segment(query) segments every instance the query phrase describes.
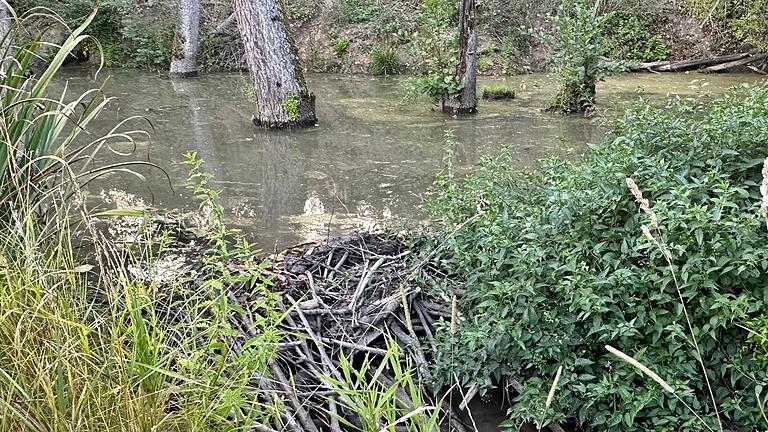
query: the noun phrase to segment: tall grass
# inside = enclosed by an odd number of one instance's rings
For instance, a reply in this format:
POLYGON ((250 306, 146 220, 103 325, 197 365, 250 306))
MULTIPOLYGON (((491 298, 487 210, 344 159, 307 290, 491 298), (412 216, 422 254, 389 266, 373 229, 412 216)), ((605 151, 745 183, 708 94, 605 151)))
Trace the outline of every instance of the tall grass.
MULTIPOLYGON (((120 132, 126 122, 119 123, 105 135, 96 135, 88 128, 111 101, 97 88, 73 97, 65 91, 54 98, 50 87, 69 53, 88 37, 84 33, 95 11, 58 47, 42 41, 41 35, 21 35, 28 19, 60 20, 36 8, 24 17, 15 17, 6 41, 30 40, 11 47, 0 81, 0 274, 0 430, 45 432, 84 431, 174 431, 243 430, 273 426, 274 408, 263 405, 250 380, 253 374, 263 370, 276 345, 275 321, 267 318, 255 325, 256 337, 235 350, 234 333, 227 318, 236 307, 228 303, 220 273, 210 272, 202 289, 190 290, 187 279, 163 284, 138 280, 129 273, 129 264, 150 269, 157 258, 165 253, 162 236, 149 230, 138 232, 139 243, 127 246, 110 243, 101 235, 99 218, 143 215, 139 210, 93 213, 88 207, 80 186, 107 172, 129 172, 126 164, 95 166, 92 159, 114 139, 131 140, 135 132, 120 132), (38 73, 32 67, 47 49, 54 53, 38 73)), ((266 281, 251 280, 253 290, 266 289, 266 281)))

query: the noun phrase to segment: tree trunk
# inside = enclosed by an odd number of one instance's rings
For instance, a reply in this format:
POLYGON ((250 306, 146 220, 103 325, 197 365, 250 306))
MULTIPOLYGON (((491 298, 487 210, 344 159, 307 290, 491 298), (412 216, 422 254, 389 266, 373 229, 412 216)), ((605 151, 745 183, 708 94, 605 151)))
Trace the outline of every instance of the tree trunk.
POLYGON ((476 0, 461 0, 459 19, 459 63, 456 74, 456 82, 460 84, 462 88, 456 98, 448 98, 443 100, 442 109, 444 113, 456 114, 475 113, 477 104, 476 89, 477 52, 476 9, 476 0))
POLYGON ((11 32, 11 15, 5 2, 0 1, 0 74, 6 75, 5 74, 8 68, 9 63, 13 61, 12 59, 14 55, 12 44, 10 30, 11 32))
POLYGON ((170 70, 170 75, 176 77, 187 77, 196 76, 198 72, 197 61, 196 63, 199 43, 199 27, 200 5, 199 0, 180 0, 179 13, 179 22, 174 45, 170 70))
POLYGON ((735 68, 748 65, 768 58, 768 53, 763 53, 761 54, 754 54, 742 59, 723 63, 716 65, 710 66, 704 69, 704 72, 725 72, 735 68))
POLYGON ((257 103, 257 114, 252 117, 254 125, 268 127, 311 126, 316 123, 315 104, 315 96, 308 91, 298 59, 297 53, 290 37, 283 12, 279 0, 233 0, 232 4, 237 17, 238 26, 245 49, 245 54, 253 84, 257 103))

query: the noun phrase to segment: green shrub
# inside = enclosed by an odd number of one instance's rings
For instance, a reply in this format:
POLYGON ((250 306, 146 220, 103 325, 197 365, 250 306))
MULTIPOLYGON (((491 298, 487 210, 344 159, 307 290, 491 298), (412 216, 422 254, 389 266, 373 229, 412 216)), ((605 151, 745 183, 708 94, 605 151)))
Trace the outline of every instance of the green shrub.
POLYGON ((417 17, 417 30, 412 37, 412 45, 414 57, 421 59, 417 72, 418 76, 408 82, 408 98, 413 99, 420 95, 427 95, 433 103, 439 103, 441 100, 455 96, 461 89, 457 83, 455 77, 458 64, 458 38, 457 34, 458 18, 458 7, 455 0, 425 0, 417 17))
POLYGON ((606 76, 621 69, 621 65, 602 61, 606 48, 603 34, 605 23, 610 15, 600 15, 598 2, 592 5, 586 0, 563 0, 557 15, 551 18, 555 28, 553 44, 554 52, 551 74, 558 82, 558 92, 552 99, 548 109, 566 112, 580 112, 595 106, 596 84, 606 76))
POLYGON ((401 64, 397 54, 396 48, 391 46, 376 46, 371 50, 370 57, 369 72, 374 75, 384 75, 395 74, 400 70, 401 64))
POLYGON ((669 56, 669 50, 663 38, 658 34, 654 32, 657 22, 652 15, 642 15, 619 12, 611 13, 605 23, 606 47, 606 53, 609 57, 614 59, 640 62, 662 60, 669 56))
POLYGON ((173 25, 160 23, 156 24, 149 24, 137 21, 125 21, 122 31, 123 43, 131 53, 131 57, 125 66, 136 67, 144 67, 152 69, 164 69, 170 64, 172 47, 174 35, 174 30, 173 25))
POLYGON ((293 95, 289 95, 283 102, 283 108, 288 116, 290 121, 296 121, 299 115, 299 110, 300 102, 297 96, 293 95))
MULTIPOLYGON (((105 64, 109 66, 120 65, 125 58, 126 52, 120 44, 121 36, 122 20, 126 5, 123 0, 110 0, 99 2, 93 0, 33 1, 29 0, 17 1, 16 11, 23 14, 33 7, 46 7, 71 27, 77 27, 98 6, 98 11, 92 20, 87 30, 89 35, 98 40, 101 45, 105 64)), ((94 53, 98 52, 93 41, 89 40, 79 46, 78 50, 94 53)))
POLYGON ((346 23, 355 24, 367 22, 375 18, 378 13, 378 8, 373 0, 340 0, 337 6, 337 13, 340 19, 346 23))
POLYGON ((343 57, 347 53, 349 46, 350 40, 345 36, 340 37, 334 42, 333 47, 334 52, 337 57, 343 57))
POLYGON ((660 375, 716 431, 714 411, 718 408, 726 430, 749 431, 768 427, 759 411, 768 383, 768 368, 754 360, 746 345, 750 334, 740 326, 762 316, 768 296, 768 233, 760 209, 760 168, 768 150, 768 84, 736 89, 720 100, 672 99, 666 106, 654 107, 641 103, 615 122, 603 145, 592 149, 582 164, 549 158, 536 173, 519 173, 512 150, 495 159, 486 158, 480 171, 458 182, 449 170, 435 183, 441 193, 429 203, 433 218, 449 232, 438 240, 443 247, 436 257, 449 274, 464 276, 467 293, 460 303, 462 314, 455 336, 440 328, 434 369, 444 386, 453 382, 453 374, 485 391, 515 379, 523 384, 523 391, 512 399, 508 414, 511 426, 531 419, 541 424, 568 419, 587 431, 699 431, 708 429, 686 407, 639 371, 609 355, 603 347, 609 344, 634 357, 660 375), (625 186, 625 177, 636 179, 658 218, 660 234, 655 234, 667 246, 672 267, 657 246, 643 235, 641 225, 652 225, 625 186), (712 405, 692 343, 673 278, 674 270, 712 383, 718 407, 712 405), (551 407, 545 411, 545 402, 555 371, 564 367, 551 407))

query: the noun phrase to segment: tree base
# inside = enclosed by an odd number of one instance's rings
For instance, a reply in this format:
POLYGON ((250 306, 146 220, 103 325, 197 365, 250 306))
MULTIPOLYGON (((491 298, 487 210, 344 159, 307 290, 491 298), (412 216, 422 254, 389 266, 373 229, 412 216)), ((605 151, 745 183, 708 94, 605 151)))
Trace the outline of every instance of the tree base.
POLYGON ((263 120, 253 115, 252 120, 253 124, 259 127, 270 129, 280 129, 303 128, 315 126, 318 120, 315 117, 302 119, 298 119, 294 121, 288 121, 280 122, 282 121, 263 120))
POLYGON ((587 113, 593 112, 595 109, 595 103, 584 103, 582 104, 574 104, 563 106, 564 105, 553 104, 548 106, 543 109, 543 111, 550 113, 572 114, 587 113))
POLYGON ((455 115, 463 115, 472 114, 477 112, 476 105, 468 106, 463 106, 459 103, 456 103, 452 101, 443 101, 442 106, 442 112, 446 114, 455 115))
POLYGON ((285 119, 287 116, 282 112, 272 117, 266 116, 261 117, 257 116, 252 116, 252 122, 258 127, 274 129, 302 128, 315 126, 317 122, 317 117, 315 113, 315 96, 312 92, 302 96, 299 101, 299 104, 295 118, 291 119, 285 119))
POLYGON ((169 77, 174 78, 188 78, 197 77, 200 73, 196 70, 192 71, 173 71, 169 72, 169 77))

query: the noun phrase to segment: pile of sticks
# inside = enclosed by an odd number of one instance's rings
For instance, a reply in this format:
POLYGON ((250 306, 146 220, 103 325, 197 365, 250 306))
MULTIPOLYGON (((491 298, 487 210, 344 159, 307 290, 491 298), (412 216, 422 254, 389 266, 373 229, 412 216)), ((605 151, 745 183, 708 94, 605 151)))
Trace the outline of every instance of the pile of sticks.
MULTIPOLYGON (((319 377, 328 376, 343 380, 338 363, 341 356, 385 356, 387 339, 397 343, 403 353, 409 356, 418 376, 417 382, 429 387, 433 382, 428 365, 428 351, 421 342, 433 344, 437 320, 452 320, 453 293, 426 293, 418 283, 426 278, 447 278, 425 258, 393 236, 365 233, 360 233, 329 240, 328 244, 304 244, 272 257, 272 266, 268 270, 282 295, 286 317, 281 324, 285 333, 278 359, 271 362, 272 380, 291 406, 295 422, 285 418, 288 427, 296 432, 324 430, 341 431, 337 415, 354 424, 360 424, 356 417, 334 402, 334 391, 319 377)), ((446 423, 450 430, 466 432, 466 428, 451 406, 443 402, 443 412, 449 419, 446 423)), ((407 406, 412 403, 404 393, 397 396, 407 406)), ((378 379, 394 383, 393 377, 386 373, 378 379)), ((424 395, 430 395, 432 390, 425 388, 424 395)))

